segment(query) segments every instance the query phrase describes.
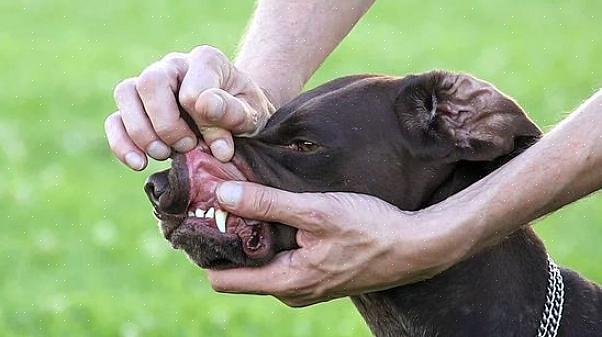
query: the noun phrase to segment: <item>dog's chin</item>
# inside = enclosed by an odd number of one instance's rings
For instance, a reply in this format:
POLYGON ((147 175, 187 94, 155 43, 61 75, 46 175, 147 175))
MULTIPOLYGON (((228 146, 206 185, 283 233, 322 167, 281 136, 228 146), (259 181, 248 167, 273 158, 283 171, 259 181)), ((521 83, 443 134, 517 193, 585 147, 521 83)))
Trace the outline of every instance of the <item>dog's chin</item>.
MULTIPOLYGON (((233 233, 223 233, 196 219, 187 219, 171 233, 169 240, 174 248, 184 250, 190 259, 200 267, 210 269, 223 269, 241 267, 249 267, 262 265, 272 259, 276 253, 270 224, 260 223, 239 225, 245 232, 233 233)), ((249 220, 232 217, 230 221, 245 222, 249 220)))
POLYGON ((250 172, 246 171, 244 163, 240 161, 221 163, 211 155, 207 146, 202 144, 186 154, 178 154, 173 157, 172 166, 167 176, 168 186, 155 207, 155 214, 159 219, 162 232, 174 248, 184 250, 193 262, 202 268, 213 269, 221 269, 262 265, 269 261, 283 248, 290 248, 294 246, 294 235, 282 233, 292 231, 292 229, 279 225, 239 217, 221 210, 214 191, 221 182, 234 180, 243 181, 249 180, 250 172), (284 240, 288 242, 276 242, 284 240))

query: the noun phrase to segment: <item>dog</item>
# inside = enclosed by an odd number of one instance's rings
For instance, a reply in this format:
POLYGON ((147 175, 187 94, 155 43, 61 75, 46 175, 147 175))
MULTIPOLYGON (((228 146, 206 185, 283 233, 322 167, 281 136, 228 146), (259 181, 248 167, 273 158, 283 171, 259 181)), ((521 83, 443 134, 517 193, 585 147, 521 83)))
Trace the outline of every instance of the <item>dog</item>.
MULTIPOLYGON (((152 175, 144 186, 164 234, 174 247, 185 251, 192 261, 202 268, 229 268, 260 265, 268 262, 280 251, 296 248, 295 230, 285 225, 240 218, 220 210, 215 195, 216 185, 225 180, 248 180, 295 192, 352 192, 373 195, 404 210, 418 210, 438 202, 460 191, 499 167, 536 142, 542 133, 517 103, 490 84, 466 74, 435 71, 428 73, 398 77, 375 75, 355 75, 334 80, 301 95, 278 110, 260 133, 253 137, 235 139, 235 156, 232 162, 222 163, 212 157, 205 144, 188 153, 174 156, 171 169, 152 175)), ((548 257, 544 245, 527 224, 499 243, 463 261, 431 279, 413 284, 351 297, 375 336, 602 336, 602 290, 569 269, 558 269, 548 257)))

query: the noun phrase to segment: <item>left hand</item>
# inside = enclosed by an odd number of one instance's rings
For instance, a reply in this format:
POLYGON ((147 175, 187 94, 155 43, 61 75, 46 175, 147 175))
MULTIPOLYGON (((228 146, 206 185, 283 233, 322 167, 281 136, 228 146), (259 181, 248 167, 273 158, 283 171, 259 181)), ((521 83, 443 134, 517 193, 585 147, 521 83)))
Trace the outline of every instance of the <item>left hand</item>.
POLYGON ((292 193, 251 183, 225 182, 217 190, 219 202, 222 208, 243 217, 282 223, 298 228, 297 239, 299 249, 282 252, 266 265, 260 267, 208 271, 210 283, 216 291, 234 293, 271 294, 289 306, 304 306, 340 297, 380 290, 429 278, 452 265, 458 245, 452 244, 435 229, 446 227, 419 225, 417 213, 404 212, 390 204, 371 196, 352 193, 292 193))
POLYGON ((110 147, 117 158, 133 170, 143 170, 147 164, 147 155, 158 160, 164 160, 170 156, 172 149, 182 153, 192 150, 196 145, 198 140, 193 130, 197 128, 214 156, 221 161, 230 161, 235 150, 232 135, 251 135, 261 130, 275 109, 262 88, 247 74, 241 71, 219 50, 210 46, 204 45, 195 48, 188 53, 170 53, 161 60, 147 67, 139 76, 122 81, 116 86, 114 94, 119 111, 109 115, 105 121, 105 130, 110 147), (187 114, 196 125, 189 125, 182 114, 187 114))

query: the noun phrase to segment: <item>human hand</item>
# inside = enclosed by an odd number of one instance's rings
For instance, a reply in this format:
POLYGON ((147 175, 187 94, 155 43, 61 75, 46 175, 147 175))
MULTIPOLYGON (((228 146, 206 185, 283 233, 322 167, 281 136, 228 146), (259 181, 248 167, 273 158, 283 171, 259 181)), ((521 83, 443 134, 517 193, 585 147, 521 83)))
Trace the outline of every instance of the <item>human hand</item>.
POLYGON ((134 170, 143 170, 147 164, 147 155, 158 160, 165 160, 171 155, 171 148, 179 152, 186 152, 194 148, 198 141, 194 131, 197 126, 206 144, 210 146, 213 155, 221 161, 231 160, 234 151, 232 134, 245 136, 252 135, 262 129, 275 109, 263 90, 246 74, 238 70, 222 52, 210 46, 200 46, 187 53, 172 53, 146 68, 139 76, 122 81, 115 87, 114 96, 119 110, 108 116, 105 122, 105 131, 112 151, 121 161, 134 170), (195 125, 189 125, 183 115, 187 113, 195 125))
POLYGON ((217 292, 271 294, 289 306, 304 306, 340 297, 380 290, 429 278, 453 264, 460 255, 459 246, 454 242, 454 236, 446 232, 446 225, 423 221, 420 213, 403 212, 394 206, 374 197, 351 193, 291 193, 251 183, 225 182, 217 188, 218 199, 222 208, 243 217, 283 223, 298 228, 296 240, 300 248, 280 253, 269 264, 259 267, 208 271, 210 283, 217 292))

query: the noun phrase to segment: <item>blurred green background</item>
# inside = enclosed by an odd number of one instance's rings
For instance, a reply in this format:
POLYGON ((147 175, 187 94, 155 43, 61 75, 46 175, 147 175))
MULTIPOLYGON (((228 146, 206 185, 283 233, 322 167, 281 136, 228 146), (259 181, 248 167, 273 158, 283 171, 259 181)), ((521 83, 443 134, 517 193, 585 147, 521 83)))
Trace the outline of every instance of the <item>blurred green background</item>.
MULTIPOLYGON (((204 274, 162 240, 141 187, 147 174, 167 165, 155 162, 145 173, 132 173, 116 162, 108 151, 102 128, 105 116, 115 110, 111 90, 119 80, 139 73, 144 67, 170 51, 187 51, 197 44, 213 44, 232 56, 254 5, 252 1, 90 0, 8 0, 0 2, 0 224, 0 336, 368 336, 368 330, 347 299, 303 309, 291 309, 268 297, 213 294, 204 274)), ((345 74, 368 72, 402 74, 440 68, 470 72, 490 81, 516 98, 546 130, 602 85, 602 3, 598 0, 561 1, 555 0, 508 1, 485 1, 383 0, 379 1, 312 79, 308 87, 345 74)), ((562 264, 574 268, 594 280, 601 281, 602 196, 588 198, 545 219, 536 226, 556 259, 562 264)))

